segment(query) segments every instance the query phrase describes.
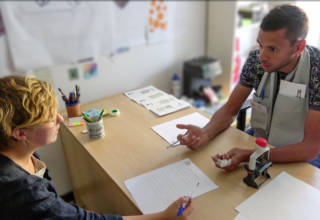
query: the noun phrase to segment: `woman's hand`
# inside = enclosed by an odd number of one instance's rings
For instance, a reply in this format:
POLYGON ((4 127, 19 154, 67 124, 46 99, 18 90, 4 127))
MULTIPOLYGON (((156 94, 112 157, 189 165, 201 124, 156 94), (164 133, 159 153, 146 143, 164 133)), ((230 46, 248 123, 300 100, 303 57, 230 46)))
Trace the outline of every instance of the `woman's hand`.
POLYGON ((164 211, 156 213, 144 215, 136 216, 123 216, 123 220, 188 220, 193 210, 193 205, 192 198, 184 196, 180 198, 174 202, 167 208, 164 211), (184 210, 182 211, 181 215, 177 216, 181 206, 185 205, 183 206, 185 206, 184 210))
POLYGON ((174 202, 166 209, 162 212, 163 218, 163 219, 174 220, 187 220, 189 215, 192 213, 193 209, 192 198, 184 196, 180 198, 174 202), (184 205, 185 203, 185 207, 180 216, 177 216, 178 213, 181 206, 184 205))

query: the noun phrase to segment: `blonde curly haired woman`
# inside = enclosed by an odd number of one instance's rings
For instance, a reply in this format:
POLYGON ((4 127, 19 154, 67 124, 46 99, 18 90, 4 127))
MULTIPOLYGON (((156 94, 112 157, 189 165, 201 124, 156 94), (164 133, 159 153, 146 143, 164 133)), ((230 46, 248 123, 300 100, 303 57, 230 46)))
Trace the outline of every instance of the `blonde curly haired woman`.
POLYGON ((6 219, 88 219, 127 220, 152 220, 165 219, 172 220, 177 219, 186 220, 192 211, 192 199, 183 197, 172 203, 168 208, 161 212, 142 216, 101 215, 96 213, 87 211, 74 204, 69 204, 60 198, 51 182, 45 163, 40 160, 35 151, 41 147, 56 141, 60 125, 63 121, 62 116, 57 113, 57 101, 56 96, 51 86, 46 82, 37 79, 33 77, 23 76, 7 76, 0 79, 0 195, 0 202, 1 218, 6 219), (177 212, 184 202, 188 204, 181 216, 177 216, 177 212))

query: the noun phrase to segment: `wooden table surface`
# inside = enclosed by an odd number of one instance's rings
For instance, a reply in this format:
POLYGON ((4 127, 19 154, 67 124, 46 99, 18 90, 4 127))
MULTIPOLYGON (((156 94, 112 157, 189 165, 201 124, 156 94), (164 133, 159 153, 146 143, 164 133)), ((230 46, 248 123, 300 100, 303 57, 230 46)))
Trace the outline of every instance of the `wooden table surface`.
MULTIPOLYGON (((141 213, 124 183, 125 180, 183 159, 189 158, 213 181, 220 187, 194 199, 194 211, 191 217, 192 220, 232 219, 238 214, 234 208, 251 195, 257 190, 246 185, 242 179, 247 175, 243 165, 232 172, 226 172, 215 167, 210 157, 218 153, 224 153, 233 147, 244 148, 254 148, 255 138, 246 134, 235 128, 231 127, 214 139, 206 146, 197 151, 192 151, 183 146, 167 149, 168 143, 152 130, 151 127, 197 111, 210 119, 210 116, 192 107, 163 117, 159 117, 131 100, 123 94, 119 94, 95 101, 81 106, 81 111, 86 111, 92 108, 106 108, 110 109, 119 108, 121 113, 119 117, 104 117, 105 137, 95 140, 89 139, 88 135, 80 133, 85 127, 75 127, 69 128, 66 123, 61 126, 60 135, 63 144, 74 194, 77 202, 85 208, 102 213, 115 213, 125 215, 131 215, 141 213)), ((292 163, 290 164, 275 164, 268 170, 273 178, 283 171, 320 189, 320 173, 318 169, 306 163, 292 163)))

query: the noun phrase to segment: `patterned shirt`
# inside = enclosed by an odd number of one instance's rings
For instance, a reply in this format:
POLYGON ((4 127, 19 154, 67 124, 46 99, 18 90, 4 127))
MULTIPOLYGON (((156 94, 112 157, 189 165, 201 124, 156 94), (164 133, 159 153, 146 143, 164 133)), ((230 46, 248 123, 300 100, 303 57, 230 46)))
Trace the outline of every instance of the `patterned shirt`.
MULTIPOLYGON (((310 56, 310 69, 309 92, 309 109, 320 110, 320 50, 316 48, 311 46, 306 46, 310 56)), ((263 76, 265 71, 262 67, 260 61, 258 57, 259 53, 259 49, 257 49, 250 52, 248 59, 243 67, 242 72, 240 78, 240 84, 247 87, 257 89, 263 76)), ((285 77, 285 74, 278 72, 281 78, 285 77)))

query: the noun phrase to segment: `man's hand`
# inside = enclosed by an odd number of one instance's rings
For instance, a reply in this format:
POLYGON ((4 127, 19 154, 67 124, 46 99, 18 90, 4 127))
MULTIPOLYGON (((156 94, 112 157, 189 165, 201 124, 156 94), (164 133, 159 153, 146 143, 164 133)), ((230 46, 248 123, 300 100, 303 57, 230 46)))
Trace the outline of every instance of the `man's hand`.
POLYGON ((248 161, 250 156, 253 151, 254 150, 241 149, 237 148, 233 148, 228 152, 227 153, 222 155, 218 154, 213 157, 212 158, 216 166, 217 167, 223 169, 227 171, 231 171, 235 169, 241 162, 245 162, 248 161), (219 159, 231 159, 231 165, 224 167, 220 167, 218 163, 217 163, 219 159))
POLYGON ((179 140, 182 145, 187 145, 190 149, 195 150, 204 145, 207 144, 210 139, 207 133, 205 132, 199 127, 192 125, 177 124, 176 127, 180 129, 187 129, 187 131, 186 133, 182 135, 183 134, 178 135, 177 139, 179 140))

